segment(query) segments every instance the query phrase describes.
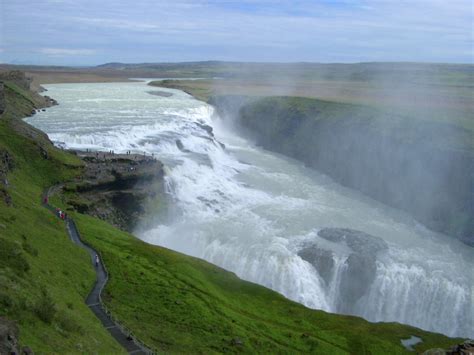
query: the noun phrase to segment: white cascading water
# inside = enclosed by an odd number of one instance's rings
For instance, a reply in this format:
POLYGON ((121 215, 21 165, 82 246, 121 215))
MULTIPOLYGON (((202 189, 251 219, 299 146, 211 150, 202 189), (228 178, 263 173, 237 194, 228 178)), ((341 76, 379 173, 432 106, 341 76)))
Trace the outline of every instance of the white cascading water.
POLYGON ((59 101, 60 105, 27 119, 30 123, 45 131, 52 140, 69 148, 143 152, 154 153, 166 166, 166 187, 173 200, 173 216, 156 216, 155 228, 137 230, 137 235, 144 240, 204 259, 236 273, 239 277, 261 284, 309 307, 335 312, 345 312, 359 315, 371 321, 396 321, 453 336, 474 337, 473 316, 473 285, 474 251, 449 238, 433 233, 403 214, 336 184, 326 177, 303 167, 300 163, 260 149, 228 128, 226 122, 215 116, 211 107, 180 91, 148 87, 144 82, 130 83, 84 84, 65 84, 47 85, 48 94, 59 101), (359 230, 381 239, 387 247, 374 256, 374 275, 363 294, 350 304, 345 300, 355 295, 346 295, 342 279, 357 279, 358 273, 348 267, 347 260, 353 251, 348 245, 324 239, 317 232, 328 227, 359 230), (307 261, 298 254, 307 246, 329 252, 331 262, 326 277, 316 264, 307 261), (150 95, 148 91, 164 91, 174 94, 170 97, 150 95), (214 126, 214 139, 202 125, 214 126), (225 144, 225 150, 215 139, 225 144), (183 144, 179 149, 177 139, 183 144))

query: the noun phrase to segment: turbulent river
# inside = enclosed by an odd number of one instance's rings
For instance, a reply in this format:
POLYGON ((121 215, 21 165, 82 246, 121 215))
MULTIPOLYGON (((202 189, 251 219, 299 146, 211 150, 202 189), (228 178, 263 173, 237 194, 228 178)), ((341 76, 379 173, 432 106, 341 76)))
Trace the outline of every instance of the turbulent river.
POLYGON ((63 84, 47 85, 48 94, 61 104, 26 120, 46 132, 53 141, 69 148, 145 152, 159 158, 166 166, 166 188, 171 200, 171 216, 156 216, 153 228, 140 228, 135 234, 143 240, 204 259, 236 273, 239 277, 265 286, 309 307, 334 312, 355 314, 372 321, 395 321, 454 336, 474 337, 473 316, 473 286, 474 254, 472 250, 444 236, 435 234, 417 223, 408 216, 343 187, 297 162, 261 149, 235 132, 226 120, 217 116, 213 108, 178 90, 152 88, 143 82, 96 84, 63 84), (346 228, 374 235, 374 240, 361 238, 355 247, 350 241, 325 238, 317 234, 324 228, 346 228), (150 90, 172 93, 169 97, 150 95, 150 90), (211 136, 204 125, 213 126, 215 137, 211 136), (349 260, 351 254, 360 257, 349 260))

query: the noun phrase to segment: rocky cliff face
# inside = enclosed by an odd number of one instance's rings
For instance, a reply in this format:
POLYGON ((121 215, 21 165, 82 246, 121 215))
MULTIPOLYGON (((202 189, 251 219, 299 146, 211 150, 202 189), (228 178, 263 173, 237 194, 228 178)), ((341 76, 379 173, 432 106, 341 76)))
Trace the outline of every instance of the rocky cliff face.
MULTIPOLYGON (((339 228, 325 228, 318 232, 318 236, 333 243, 347 247, 348 253, 342 267, 339 266, 342 271, 340 277, 340 290, 336 304, 337 311, 346 314, 355 314, 355 306, 358 300, 365 296, 376 276, 376 258, 379 253, 383 253, 388 247, 383 239, 355 230, 339 228)), ((300 257, 313 265, 319 272, 326 284, 330 283, 331 279, 336 273, 335 257, 333 251, 323 248, 316 242, 307 241, 298 253, 300 257)))
POLYGON ((0 317, 0 354, 29 354, 26 352, 22 352, 18 341, 19 337, 19 329, 16 323, 7 319, 3 317, 0 317))
POLYGON ((1 80, 0 82, 0 116, 5 110, 6 106, 5 91, 5 87, 3 82, 1 80))
POLYGON ((247 101, 241 97, 222 97, 211 100, 221 114, 237 116, 237 122, 264 148, 295 158, 328 175, 341 184, 358 190, 377 200, 405 211, 430 228, 464 240, 468 244, 474 245, 474 223, 472 219, 474 212, 473 182, 474 178, 474 160, 472 150, 472 134, 465 130, 443 123, 410 119, 361 106, 327 102, 311 99, 284 97, 276 97, 247 101))
POLYGON ((42 87, 36 88, 38 90, 32 90, 31 85, 32 79, 23 72, 15 70, 11 71, 0 71, 0 115, 5 112, 7 105, 7 98, 13 99, 14 93, 19 93, 28 100, 20 105, 16 102, 10 102, 8 105, 10 110, 16 112, 12 112, 12 116, 30 116, 35 114, 38 110, 58 104, 57 101, 47 96, 42 96, 37 93, 46 90, 42 87), (29 107, 29 110, 25 111, 29 107))
POLYGON ((32 82, 31 78, 27 77, 25 73, 21 71, 15 70, 11 70, 13 71, 6 71, 0 72, 0 81, 8 81, 13 82, 25 90, 30 90, 31 80, 32 82))
POLYGON ((131 232, 140 223, 144 223, 147 208, 157 208, 156 204, 164 202, 160 198, 162 191, 163 166, 161 162, 150 157, 139 155, 121 155, 99 152, 76 152, 85 162, 84 174, 76 181, 64 186, 67 203, 75 208, 78 212, 86 213, 104 220, 120 228, 131 232))

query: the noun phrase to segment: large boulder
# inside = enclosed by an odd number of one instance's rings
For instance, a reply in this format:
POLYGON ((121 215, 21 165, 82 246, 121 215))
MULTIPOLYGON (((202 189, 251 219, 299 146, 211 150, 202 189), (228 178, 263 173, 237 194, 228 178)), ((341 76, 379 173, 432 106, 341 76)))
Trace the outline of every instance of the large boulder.
MULTIPOLYGON (((337 303, 337 311, 343 313, 353 313, 353 308, 359 299, 364 296, 374 280, 376 276, 377 267, 376 263, 377 255, 388 248, 387 244, 380 238, 368 234, 360 231, 342 228, 326 228, 318 231, 318 236, 330 242, 338 244, 347 249, 348 253, 344 262, 342 272, 340 276, 338 287, 339 291, 337 303)), ((319 245, 315 240, 306 244, 298 253, 301 258, 313 265, 327 285, 335 280, 332 280, 335 272, 336 258, 335 252, 319 245)))
POLYGON ((3 317, 0 317, 0 354, 20 354, 20 346, 18 342, 19 334, 19 329, 15 323, 3 317))

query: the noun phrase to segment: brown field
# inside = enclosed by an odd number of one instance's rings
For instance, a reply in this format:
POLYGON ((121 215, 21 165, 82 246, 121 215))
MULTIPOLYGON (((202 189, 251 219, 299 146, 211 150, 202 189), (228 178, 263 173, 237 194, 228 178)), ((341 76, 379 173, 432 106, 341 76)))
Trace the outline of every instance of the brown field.
MULTIPOLYGON (((400 75, 391 73, 388 65, 373 79, 369 74, 377 73, 372 65, 363 65, 359 75, 362 79, 354 77, 353 73, 357 65, 349 66, 350 73, 339 73, 338 68, 327 69, 324 73, 308 69, 298 72, 289 71, 285 66, 267 69, 260 67, 244 74, 238 72, 235 66, 223 67, 207 67, 181 66, 177 64, 177 68, 166 66, 151 67, 131 66, 123 68, 105 67, 79 68, 20 66, 0 65, 0 71, 15 69, 26 71, 33 79, 33 88, 38 89, 40 84, 102 82, 122 82, 138 77, 209 77, 198 80, 170 80, 160 85, 184 90, 203 100, 207 100, 212 95, 281 96, 294 96, 320 99, 338 102, 368 105, 410 116, 419 119, 434 120, 452 124, 474 131, 474 88, 470 79, 470 67, 460 66, 464 70, 461 74, 456 71, 458 67, 441 68, 431 65, 422 65, 412 70, 400 71, 400 75), (442 75, 427 73, 419 74, 418 69, 428 70, 434 68, 444 70, 442 75), (221 79, 208 79, 219 75, 221 79)), ((402 64, 394 68, 406 68, 402 64)))
POLYGON ((290 83, 276 80, 272 82, 246 81, 231 79, 219 79, 215 80, 191 80, 167 81, 159 85, 183 90, 203 100, 207 100, 212 95, 278 96, 294 96, 320 99, 338 102, 368 105, 423 119, 448 122, 474 131, 474 119, 472 113, 474 112, 473 91, 470 87, 423 85, 400 86, 396 83, 383 85, 374 83, 370 83, 347 81, 327 81, 317 80, 299 81, 290 83))

